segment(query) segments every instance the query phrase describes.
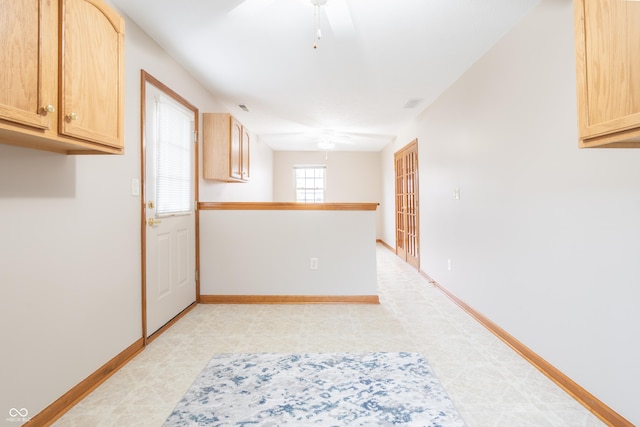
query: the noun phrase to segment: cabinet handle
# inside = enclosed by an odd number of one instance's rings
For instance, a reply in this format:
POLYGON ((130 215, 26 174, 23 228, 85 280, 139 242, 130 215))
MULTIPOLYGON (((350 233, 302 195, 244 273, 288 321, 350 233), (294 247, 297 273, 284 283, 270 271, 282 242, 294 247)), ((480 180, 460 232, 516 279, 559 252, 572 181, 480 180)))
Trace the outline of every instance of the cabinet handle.
POLYGON ((41 108, 41 112, 45 115, 48 113, 53 113, 56 111, 54 106, 50 104, 46 105, 41 108))
POLYGON ((67 121, 76 121, 78 118, 77 114, 74 112, 72 112, 66 116, 67 121))

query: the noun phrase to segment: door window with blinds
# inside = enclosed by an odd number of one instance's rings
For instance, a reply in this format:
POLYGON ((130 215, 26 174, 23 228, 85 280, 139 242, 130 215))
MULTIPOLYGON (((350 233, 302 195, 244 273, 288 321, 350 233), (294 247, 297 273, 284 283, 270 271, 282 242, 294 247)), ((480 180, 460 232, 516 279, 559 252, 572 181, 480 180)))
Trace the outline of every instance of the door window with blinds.
POLYGON ((155 105, 153 123, 156 142, 154 159, 156 172, 155 187, 156 215, 161 216, 176 215, 190 213, 193 209, 194 199, 192 182, 193 172, 194 114, 191 110, 169 97, 162 94, 155 94, 154 99, 155 105))
POLYGON ((295 194, 296 202, 311 203, 323 203, 325 198, 326 170, 326 166, 294 166, 295 194))

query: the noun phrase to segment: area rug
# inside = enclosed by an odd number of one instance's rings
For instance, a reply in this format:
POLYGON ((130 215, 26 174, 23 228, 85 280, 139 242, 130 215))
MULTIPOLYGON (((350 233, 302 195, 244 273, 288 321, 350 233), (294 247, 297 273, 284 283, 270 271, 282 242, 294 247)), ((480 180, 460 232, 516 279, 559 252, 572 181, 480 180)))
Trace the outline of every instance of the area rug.
POLYGON ((455 427, 464 426, 462 419, 431 369, 419 353, 376 353, 277 354, 271 353, 245 354, 226 354, 214 356, 178 404, 165 423, 163 427, 184 426, 332 426, 391 426, 396 425, 434 427, 455 427))

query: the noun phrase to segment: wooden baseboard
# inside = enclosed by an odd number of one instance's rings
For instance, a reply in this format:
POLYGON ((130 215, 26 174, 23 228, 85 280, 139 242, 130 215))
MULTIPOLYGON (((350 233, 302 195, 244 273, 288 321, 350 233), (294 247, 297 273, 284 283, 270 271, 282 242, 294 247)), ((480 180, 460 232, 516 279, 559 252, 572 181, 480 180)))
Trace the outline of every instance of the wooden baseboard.
POLYGON ((601 420, 610 426, 619 427, 634 427, 634 425, 594 396, 555 367, 485 316, 475 310, 421 270, 420 272, 427 280, 441 291, 466 312, 520 355, 570 395, 601 420))
POLYGON ((179 320, 183 317, 189 312, 199 303, 194 302, 188 306, 163 326, 159 329, 146 338, 145 342, 145 346, 149 344, 167 330, 179 320))
POLYGON ((294 295, 200 295, 200 302, 207 304, 321 304, 338 303, 361 304, 379 304, 379 298, 377 295, 345 296, 316 296, 294 295))
POLYGON ((139 353, 144 347, 142 337, 89 376, 32 418, 25 426, 34 427, 49 426, 87 395, 96 388, 139 353))
POLYGON ((381 244, 387 248, 388 249, 395 253, 395 248, 390 245, 381 239, 377 239, 376 242, 381 244))

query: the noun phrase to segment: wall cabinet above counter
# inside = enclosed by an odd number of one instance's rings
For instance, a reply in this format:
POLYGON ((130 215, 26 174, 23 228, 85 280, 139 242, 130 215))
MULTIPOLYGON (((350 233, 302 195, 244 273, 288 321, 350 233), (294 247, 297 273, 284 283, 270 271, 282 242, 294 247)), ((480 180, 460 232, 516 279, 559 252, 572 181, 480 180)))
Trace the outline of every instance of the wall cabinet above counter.
POLYGON ((203 178, 208 179, 229 182, 247 182, 250 178, 250 164, 249 160, 250 150, 250 132, 234 117, 228 113, 203 113, 203 178))
POLYGON ((0 64, 2 71, 0 82, 0 143, 71 154, 106 153, 122 154, 124 146, 123 134, 124 66, 124 20, 101 0, 14 0, 4 2, 0 16, 0 64))
POLYGON ((574 0, 578 112, 580 147, 640 147, 640 24, 640 1, 600 0, 574 0))

